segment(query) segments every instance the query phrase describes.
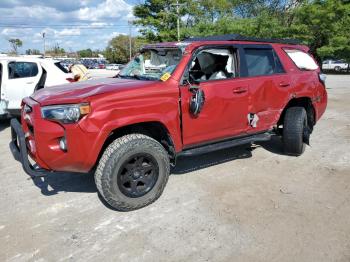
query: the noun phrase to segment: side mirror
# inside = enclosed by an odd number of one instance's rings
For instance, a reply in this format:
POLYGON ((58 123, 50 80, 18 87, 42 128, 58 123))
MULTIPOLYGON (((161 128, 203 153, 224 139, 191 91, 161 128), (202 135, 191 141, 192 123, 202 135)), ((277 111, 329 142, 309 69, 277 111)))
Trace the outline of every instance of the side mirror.
POLYGON ((190 101, 189 109, 191 114, 195 117, 199 116, 198 115, 202 110, 205 100, 205 95, 203 90, 198 86, 192 86, 192 91, 190 86, 190 89, 193 94, 190 101))

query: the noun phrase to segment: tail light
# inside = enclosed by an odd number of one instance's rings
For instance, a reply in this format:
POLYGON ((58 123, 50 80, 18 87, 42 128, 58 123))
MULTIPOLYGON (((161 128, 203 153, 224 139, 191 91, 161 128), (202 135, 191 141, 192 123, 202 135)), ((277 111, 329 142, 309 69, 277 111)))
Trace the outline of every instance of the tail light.
POLYGON ((76 80, 72 78, 66 78, 67 81, 72 82, 76 82, 76 80))

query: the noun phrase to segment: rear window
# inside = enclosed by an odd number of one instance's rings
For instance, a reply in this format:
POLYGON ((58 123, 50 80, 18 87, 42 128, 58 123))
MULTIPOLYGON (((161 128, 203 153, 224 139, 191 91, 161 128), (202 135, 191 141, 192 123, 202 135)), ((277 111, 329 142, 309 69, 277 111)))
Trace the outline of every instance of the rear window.
POLYGON ((8 64, 9 78, 9 79, 13 79, 31 77, 36 76, 38 73, 38 67, 36 63, 30 62, 11 62, 8 64))
POLYGON ((317 64, 313 58, 307 53, 300 50, 292 49, 285 49, 285 51, 299 69, 304 70, 315 70, 319 68, 317 64))
POLYGON ((56 62, 54 63, 56 67, 57 67, 62 71, 65 73, 69 73, 69 72, 60 62, 56 62))
POLYGON ((259 76, 276 74, 285 72, 279 60, 275 55, 273 49, 263 49, 245 48, 245 55, 247 66, 248 76, 259 76))

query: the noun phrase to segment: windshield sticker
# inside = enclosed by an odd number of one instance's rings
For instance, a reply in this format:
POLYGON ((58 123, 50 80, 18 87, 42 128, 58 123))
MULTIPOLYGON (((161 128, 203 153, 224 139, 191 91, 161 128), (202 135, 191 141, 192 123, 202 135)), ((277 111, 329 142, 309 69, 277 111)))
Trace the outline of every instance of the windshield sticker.
POLYGON ((167 81, 171 76, 171 74, 169 73, 165 73, 165 75, 164 73, 160 79, 162 81, 167 81))

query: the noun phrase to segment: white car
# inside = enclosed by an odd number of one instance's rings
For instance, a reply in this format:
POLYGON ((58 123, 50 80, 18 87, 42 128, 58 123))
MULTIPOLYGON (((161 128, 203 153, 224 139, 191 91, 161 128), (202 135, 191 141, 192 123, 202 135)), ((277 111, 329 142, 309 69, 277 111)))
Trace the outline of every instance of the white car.
POLYGON ((72 74, 67 71, 60 63, 61 62, 51 59, 38 58, 28 57, 17 57, 1 56, 0 61, 0 118, 6 117, 9 115, 19 115, 21 102, 23 98, 29 96, 38 89, 73 82, 74 80, 72 74))
POLYGON ((347 63, 343 60, 325 60, 322 64, 322 69, 325 70, 333 70, 338 72, 349 69, 348 68, 348 63, 347 63))

